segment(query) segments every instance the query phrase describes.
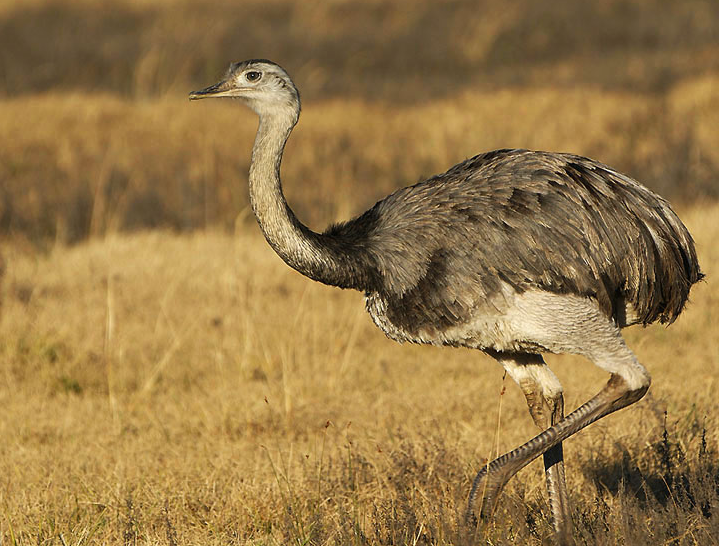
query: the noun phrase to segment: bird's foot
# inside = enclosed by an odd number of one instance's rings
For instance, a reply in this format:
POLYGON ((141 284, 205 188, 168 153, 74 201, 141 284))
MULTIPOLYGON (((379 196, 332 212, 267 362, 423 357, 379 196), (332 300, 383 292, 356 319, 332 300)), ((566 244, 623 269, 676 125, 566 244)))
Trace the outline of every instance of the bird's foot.
POLYGON ((510 477, 504 470, 505 457, 500 457, 482 467, 474 479, 468 499, 468 504, 465 517, 466 525, 472 528, 476 529, 481 525, 489 520, 495 510, 500 492, 510 477), (475 515, 474 508, 479 494, 480 498, 480 510, 479 517, 475 515))

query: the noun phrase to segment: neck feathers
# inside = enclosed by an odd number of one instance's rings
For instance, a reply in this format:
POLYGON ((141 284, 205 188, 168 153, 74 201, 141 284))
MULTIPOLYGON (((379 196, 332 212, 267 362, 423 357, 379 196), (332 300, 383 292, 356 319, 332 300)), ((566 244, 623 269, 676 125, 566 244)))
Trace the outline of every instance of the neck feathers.
POLYGON ((342 239, 331 234, 321 235, 310 230, 298 220, 288 205, 282 191, 280 176, 280 165, 285 144, 298 118, 297 112, 288 112, 284 115, 261 116, 253 150, 249 181, 251 206, 266 240, 277 254, 292 268, 316 281, 335 286, 365 290, 367 275, 363 273, 367 268, 362 264, 361 256, 354 254, 352 246, 344 245, 342 239))

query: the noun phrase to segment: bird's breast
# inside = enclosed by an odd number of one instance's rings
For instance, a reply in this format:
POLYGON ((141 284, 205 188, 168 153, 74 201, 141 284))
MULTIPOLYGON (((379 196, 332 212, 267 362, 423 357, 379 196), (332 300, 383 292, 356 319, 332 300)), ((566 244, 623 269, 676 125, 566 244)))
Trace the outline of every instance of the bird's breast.
POLYGON ((499 292, 467 309, 464 315, 451 323, 446 319, 434 321, 427 315, 412 315, 407 308, 396 308, 398 301, 378 293, 366 294, 366 307, 374 322, 387 336, 395 341, 461 347, 502 352, 565 353, 588 355, 605 342, 601 339, 594 339, 594 333, 599 329, 591 326, 600 324, 611 336, 619 335, 618 326, 601 310, 596 299, 577 295, 556 293, 538 289, 528 289, 520 293, 506 283, 501 283, 499 292))
POLYGON ((391 339, 401 343, 406 342, 444 346, 464 347, 478 349, 490 349, 498 351, 542 350, 540 346, 520 331, 516 313, 511 309, 515 296, 514 288, 504 284, 500 293, 485 301, 477 302, 471 307, 463 309, 464 313, 451 313, 420 309, 403 306, 397 299, 385 297, 379 293, 370 293, 366 295, 366 308, 375 324, 391 339))

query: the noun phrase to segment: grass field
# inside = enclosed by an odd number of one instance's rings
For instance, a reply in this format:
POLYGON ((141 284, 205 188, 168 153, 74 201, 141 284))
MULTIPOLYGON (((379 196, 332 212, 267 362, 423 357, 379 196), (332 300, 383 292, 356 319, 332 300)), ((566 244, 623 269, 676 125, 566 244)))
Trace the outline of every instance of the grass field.
MULTIPOLYGON (((93 543, 158 544, 458 544, 459 521, 473 473, 486 458, 514 447, 535 433, 520 391, 492 360, 473 351, 396 345, 383 337, 365 314, 360 295, 314 284, 284 266, 254 229, 241 229, 233 237, 215 232, 179 236, 164 232, 112 237, 70 248, 58 247, 44 256, 3 247, 8 266, 3 285, 0 362, 3 375, 0 462, 2 513, 0 533, 6 544, 93 543)), ((690 307, 672 327, 630 328, 628 342, 654 375, 651 391, 640 403, 591 427, 566 444, 568 478, 577 534, 589 544, 711 544, 717 542, 717 406, 718 256, 717 205, 708 204, 681 211, 695 235, 708 280, 694 288, 690 307)), ((491 544, 542 543, 551 533, 540 463, 534 463, 508 484, 490 535, 491 544)), ((568 409, 578 405, 604 385, 605 374, 579 358, 550 357, 550 363, 564 384, 568 409)))
POLYGON ((112 232, 161 227, 184 231, 220 225, 232 230, 239 211, 247 207, 246 175, 256 122, 252 114, 227 104, 187 104, 187 93, 215 82, 231 61, 255 57, 271 58, 285 66, 301 90, 305 111, 288 147, 284 170, 288 195, 300 218, 316 228, 362 210, 390 191, 436 173, 483 150, 511 147, 573 152, 596 158, 638 179, 676 204, 718 197, 718 3, 707 0, 669 3, 659 0, 577 2, 564 0, 541 6, 529 1, 500 2, 469 0, 368 2, 262 0, 229 7, 222 1, 118 0, 101 7, 91 0, 0 0, 0 194, 0 233, 45 246, 47 239, 71 243, 112 232))
MULTIPOLYGON (((287 197, 301 219, 315 229, 358 213, 392 190, 437 172, 481 151, 507 146, 566 151, 592 156, 637 178, 670 199, 695 238, 706 280, 694 287, 687 309, 674 325, 627 329, 626 340, 654 377, 644 400, 591 426, 566 443, 566 463, 577 542, 595 545, 697 545, 718 544, 718 3, 702 0, 671 3, 655 0, 538 3, 477 1, 255 2, 120 0, 101 5, 90 0, 0 0, 0 407, 0 544, 259 544, 465 544, 461 521, 471 480, 485 460, 512 448, 536 434, 521 392, 491 359, 478 352, 394 344, 372 325, 359 294, 317 285, 288 269, 262 239, 247 204, 246 176, 256 121, 252 114, 228 102, 187 103, 187 92, 214 83, 230 60, 265 56, 283 63, 301 88, 304 110, 282 163, 287 197)), ((552 544, 552 529, 541 464, 535 461, 508 484, 485 538, 488 544, 552 544)), ((550 355, 548 361, 565 387, 566 410, 578 406, 603 387, 607 375, 580 358, 550 355)))

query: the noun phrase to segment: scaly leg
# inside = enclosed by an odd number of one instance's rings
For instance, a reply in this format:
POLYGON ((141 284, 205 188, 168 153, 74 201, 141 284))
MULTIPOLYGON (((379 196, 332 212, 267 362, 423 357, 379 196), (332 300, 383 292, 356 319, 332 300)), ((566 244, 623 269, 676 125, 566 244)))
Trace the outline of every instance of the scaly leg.
MULTIPOLYGON (((546 479, 546 486, 553 519, 553 523, 559 543, 564 546, 569 546, 573 544, 571 519, 566 485, 562 443, 558 443, 546 451, 543 455, 546 479)), ((535 410, 536 404, 531 405, 531 399, 536 400, 538 396, 538 391, 536 387, 532 392, 530 398, 524 388, 531 414, 536 424, 542 431, 560 422, 564 415, 564 400, 561 392, 553 399, 544 399, 541 414, 535 410)))
POLYGON ((473 483, 468 502, 468 519, 472 520, 473 508, 478 490, 484 491, 482 506, 480 516, 481 520, 489 518, 495 507, 498 495, 505 483, 516 473, 530 462, 590 424, 607 415, 631 404, 642 398, 649 386, 649 377, 645 376, 645 382, 632 384, 618 374, 612 374, 606 386, 594 397, 551 427, 521 446, 493 461, 479 471, 473 483))
MULTIPOLYGON (((562 386, 557 378, 548 367, 540 355, 520 353, 495 353, 495 357, 503 366, 508 373, 520 386, 525 396, 530 413, 536 425, 542 431, 558 423, 564 416, 564 403, 562 386)), ((549 503, 553 517, 553 524, 560 544, 567 545, 573 544, 571 523, 565 478, 562 442, 550 448, 543 454, 549 503)))

